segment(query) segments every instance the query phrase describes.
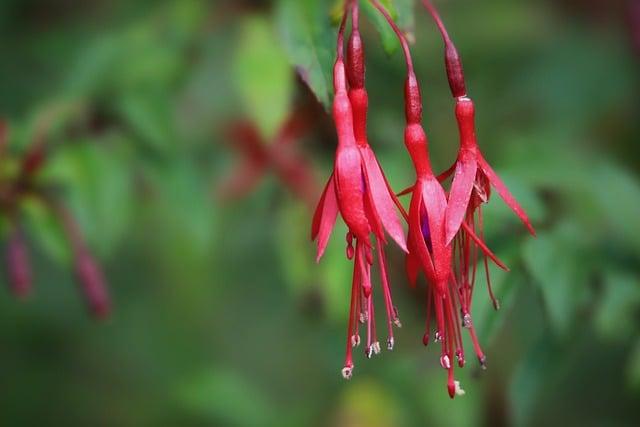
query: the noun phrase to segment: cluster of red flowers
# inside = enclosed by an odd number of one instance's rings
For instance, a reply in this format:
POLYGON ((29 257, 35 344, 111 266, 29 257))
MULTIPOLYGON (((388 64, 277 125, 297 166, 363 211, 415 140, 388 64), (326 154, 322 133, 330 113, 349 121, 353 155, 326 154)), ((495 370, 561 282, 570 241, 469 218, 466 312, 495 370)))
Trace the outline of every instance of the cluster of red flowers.
POLYGON ((407 70, 407 75, 404 89, 406 124, 404 140, 416 172, 416 183, 400 194, 411 194, 409 213, 405 211, 389 184, 367 139, 367 118, 368 98, 366 89, 363 44, 359 31, 359 6, 357 0, 346 0, 345 11, 338 34, 337 57, 334 67, 334 90, 333 113, 338 139, 334 170, 321 197, 313 219, 312 238, 317 241, 317 259, 322 256, 339 213, 347 226, 347 258, 354 262, 345 362, 342 374, 348 380, 352 375, 354 367, 352 349, 360 344, 359 324, 366 325, 365 355, 369 357, 380 352, 376 330, 371 277, 370 273, 375 251, 378 264, 387 320, 387 347, 390 351, 394 347, 393 326, 400 326, 397 309, 393 304, 385 257, 386 235, 390 236, 406 254, 406 269, 410 283, 414 286, 421 271, 428 281, 427 326, 423 339, 425 346, 430 342, 430 322, 433 311, 435 319, 434 341, 441 345, 440 365, 449 372, 447 386, 450 397, 463 392, 454 376, 454 358, 460 368, 466 364, 461 329, 468 329, 478 361, 484 367, 486 359, 477 338, 471 313, 471 304, 478 262, 482 251, 489 290, 495 309, 500 305, 492 293, 489 278, 488 259, 506 270, 505 266, 484 244, 482 206, 488 201, 492 186, 533 235, 533 230, 528 217, 484 158, 476 141, 474 104, 466 92, 462 66, 458 53, 433 5, 427 0, 422 1, 439 28, 445 47, 445 64, 450 87, 455 101, 455 115, 458 123, 460 143, 456 164, 440 175, 434 175, 429 158, 427 137, 422 125, 422 99, 407 40, 384 7, 376 0, 369 0, 393 29, 403 49, 407 70), (344 56, 344 35, 349 15, 351 18, 351 32, 347 44, 346 62, 344 56), (442 185, 453 173, 453 177, 448 193, 442 185), (405 239, 401 216, 408 222, 408 235, 405 239))
MULTIPOLYGON (((87 247, 83 235, 77 222, 71 213, 58 199, 50 189, 37 182, 36 177, 46 160, 46 149, 43 139, 39 137, 19 161, 15 175, 0 177, 0 214, 6 218, 8 225, 5 249, 7 278, 12 293, 19 298, 26 298, 32 292, 32 269, 26 240, 21 225, 20 208, 24 198, 33 198, 42 203, 57 220, 63 230, 73 255, 75 274, 82 294, 87 304, 89 312, 95 317, 102 318, 109 314, 111 304, 106 284, 100 267, 87 247)), ((0 119, 0 158, 5 156, 8 137, 8 126, 0 119)))

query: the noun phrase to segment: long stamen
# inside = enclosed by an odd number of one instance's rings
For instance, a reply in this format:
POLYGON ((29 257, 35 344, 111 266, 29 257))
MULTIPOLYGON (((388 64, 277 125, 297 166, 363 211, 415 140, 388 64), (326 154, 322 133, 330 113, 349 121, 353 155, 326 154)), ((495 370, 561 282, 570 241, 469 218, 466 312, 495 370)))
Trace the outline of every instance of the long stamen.
POLYGON ((469 328, 469 332, 475 352, 477 356, 482 369, 486 369, 486 357, 483 352, 479 343, 475 329, 472 323, 469 328))
MULTIPOLYGON (((472 292, 476 281, 477 269, 477 262, 479 254, 479 250, 476 244, 473 247, 472 265, 472 269, 471 284, 469 292, 469 300, 472 296, 472 292)), ((475 214, 471 214, 471 222, 474 233, 476 230, 475 214)))
POLYGON ((376 239, 376 243, 381 280, 387 316, 387 327, 388 331, 387 346, 387 350, 392 350, 394 346, 393 323, 400 322, 395 315, 386 267, 386 261, 381 242, 376 239))
MULTIPOLYGON (((487 288, 495 310, 499 310, 500 306, 499 300, 495 296, 492 289, 490 277, 490 273, 487 256, 484 254, 483 259, 484 265, 487 283, 487 288)), ((483 221, 482 208, 478 206, 478 216, 480 232, 480 238, 484 241, 483 221)))
POLYGON ((357 263, 357 260, 354 260, 354 268, 352 282, 352 286, 350 308, 350 313, 348 323, 346 351, 344 366, 342 374, 345 379, 350 379, 353 371, 353 362, 352 349, 356 344, 355 340, 359 341, 359 337, 355 331, 357 327, 354 324, 355 318, 357 314, 356 309, 356 302, 358 297, 358 293, 359 271, 357 263))
POLYGON ((423 343, 426 347, 429 342, 430 328, 431 320, 431 316, 433 295, 433 291, 431 286, 427 286, 427 313, 425 329, 425 333, 423 336, 423 343))

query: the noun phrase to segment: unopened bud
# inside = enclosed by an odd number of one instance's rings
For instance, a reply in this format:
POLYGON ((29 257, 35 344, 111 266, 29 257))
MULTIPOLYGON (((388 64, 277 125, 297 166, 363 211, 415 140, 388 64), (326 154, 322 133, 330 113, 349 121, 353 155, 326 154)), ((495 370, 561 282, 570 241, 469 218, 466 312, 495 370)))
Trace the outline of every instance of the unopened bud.
POLYGON ((450 42, 445 43, 445 62, 447 75, 449 84, 453 97, 456 98, 466 95, 466 91, 465 82, 462 65, 459 55, 455 46, 450 42))
POLYGON ((6 257, 7 268, 11 290, 16 297, 23 298, 28 296, 31 291, 32 275, 31 270, 31 266, 23 234, 19 230, 15 230, 8 241, 6 257))
POLYGON ((96 318, 104 318, 110 313, 110 300, 102 272, 91 255, 88 252, 83 250, 76 255, 76 273, 77 279, 82 290, 90 311, 96 318))

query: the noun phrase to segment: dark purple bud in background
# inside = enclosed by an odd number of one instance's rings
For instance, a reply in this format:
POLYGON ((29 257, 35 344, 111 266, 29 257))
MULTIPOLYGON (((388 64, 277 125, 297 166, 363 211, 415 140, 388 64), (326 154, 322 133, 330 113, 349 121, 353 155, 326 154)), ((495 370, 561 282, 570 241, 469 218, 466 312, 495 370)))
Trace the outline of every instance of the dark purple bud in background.
POLYGON ((99 266, 89 252, 85 250, 81 250, 76 253, 75 264, 76 276, 90 312, 95 318, 102 319, 110 315, 111 305, 110 299, 102 272, 99 266))
POLYGON ((6 250, 6 258, 8 278, 11 291, 17 298, 26 298, 31 292, 32 276, 31 267, 25 240, 23 235, 20 230, 16 229, 10 235, 6 250))

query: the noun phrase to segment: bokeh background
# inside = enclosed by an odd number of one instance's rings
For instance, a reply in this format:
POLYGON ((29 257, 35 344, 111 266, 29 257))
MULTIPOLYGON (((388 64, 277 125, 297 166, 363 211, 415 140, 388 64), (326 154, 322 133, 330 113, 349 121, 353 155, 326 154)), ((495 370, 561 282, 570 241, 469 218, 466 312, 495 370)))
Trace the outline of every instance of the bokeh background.
MULTIPOLYGON (((73 275, 70 252, 53 217, 29 196, 19 202, 18 221, 25 231, 32 262, 34 291, 24 302, 13 297, 5 274, 0 299, 0 421, 1 425, 194 426, 535 426, 640 426, 640 154, 640 2, 617 0, 449 0, 436 1, 463 57, 470 94, 476 99, 480 146, 533 219, 539 235, 533 240, 495 196, 486 210, 487 241, 511 268, 511 273, 493 272, 502 309, 495 313, 480 282, 473 313, 488 357, 488 371, 480 371, 472 360, 459 374, 467 395, 450 401, 435 350, 421 345, 425 313, 423 291, 407 288, 400 253, 392 248, 389 255, 394 293, 404 327, 398 331, 395 350, 368 361, 357 351, 355 377, 348 383, 341 378, 351 269, 344 255, 344 225, 338 226, 324 260, 317 266, 308 236, 312 206, 330 172, 336 140, 324 107, 330 99, 328 78, 333 57, 336 8, 331 0, 238 1, 4 0, 0 4, 0 115, 9 126, 9 140, 0 160, 3 183, 11 181, 15 164, 38 142, 47 146, 45 163, 33 180, 53 191, 75 215, 106 275, 113 301, 113 314, 104 322, 88 317, 73 275)), ((370 100, 370 140, 394 188, 400 190, 413 181, 413 170, 403 147, 402 58, 393 37, 372 14, 363 17, 370 100)), ((457 144, 453 107, 444 73, 440 37, 423 9, 410 0, 395 0, 389 7, 414 40, 413 53, 424 94, 425 121, 435 165, 442 171, 454 160, 457 144)), ((2 212, 3 246, 11 226, 6 210, 2 212)))

